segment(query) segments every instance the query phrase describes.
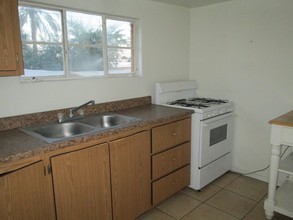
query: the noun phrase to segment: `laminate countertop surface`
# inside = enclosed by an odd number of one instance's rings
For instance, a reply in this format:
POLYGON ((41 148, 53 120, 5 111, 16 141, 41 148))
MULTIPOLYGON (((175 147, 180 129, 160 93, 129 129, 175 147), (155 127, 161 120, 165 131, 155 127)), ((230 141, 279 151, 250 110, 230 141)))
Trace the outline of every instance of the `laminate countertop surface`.
POLYGON ((293 110, 289 112, 274 119, 268 122, 271 124, 284 126, 293 127, 293 110))
POLYGON ((110 137, 117 134, 149 126, 155 126, 168 121, 190 116, 194 112, 191 110, 150 104, 142 106, 115 111, 112 112, 114 113, 126 115, 141 119, 140 121, 121 127, 98 132, 88 135, 77 137, 76 138, 55 143, 47 143, 26 133, 18 128, 16 128, 0 131, 0 165, 4 163, 15 161, 55 150, 72 146, 90 141, 94 141, 106 137, 110 137))

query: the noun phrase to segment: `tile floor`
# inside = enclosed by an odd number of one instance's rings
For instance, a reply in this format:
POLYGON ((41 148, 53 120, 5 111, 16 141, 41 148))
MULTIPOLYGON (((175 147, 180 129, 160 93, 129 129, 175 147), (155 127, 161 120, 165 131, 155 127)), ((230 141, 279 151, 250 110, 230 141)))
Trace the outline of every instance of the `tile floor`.
MULTIPOLYGON (((140 216, 137 220, 173 220, 177 219, 184 220, 236 220, 240 219, 247 220, 266 220, 265 216, 263 206, 267 193, 268 184, 264 182, 240 175, 240 174, 229 172, 224 175, 205 187, 199 192, 187 187, 146 213, 140 216)), ((277 213, 275 213, 274 220, 287 220, 292 219, 277 213)))

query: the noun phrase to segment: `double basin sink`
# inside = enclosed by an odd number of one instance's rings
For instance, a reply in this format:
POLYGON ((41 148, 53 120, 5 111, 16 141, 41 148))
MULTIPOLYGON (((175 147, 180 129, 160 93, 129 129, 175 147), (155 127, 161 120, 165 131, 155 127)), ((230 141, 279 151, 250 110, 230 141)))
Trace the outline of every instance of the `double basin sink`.
POLYGON ((48 143, 52 143, 60 141, 66 140, 80 136, 89 134, 101 131, 104 131, 108 129, 115 128, 130 124, 135 122, 140 121, 140 119, 124 115, 109 113, 100 114, 87 116, 80 119, 70 120, 62 123, 58 123, 58 122, 39 125, 30 126, 20 129, 33 136, 41 139, 48 143))

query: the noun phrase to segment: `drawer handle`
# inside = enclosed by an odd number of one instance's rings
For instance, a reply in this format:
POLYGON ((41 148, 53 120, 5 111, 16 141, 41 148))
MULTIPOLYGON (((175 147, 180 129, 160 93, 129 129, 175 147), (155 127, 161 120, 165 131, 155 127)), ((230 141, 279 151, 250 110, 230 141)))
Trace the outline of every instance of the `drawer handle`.
POLYGON ((172 157, 172 161, 175 161, 177 159, 173 158, 172 157))
POLYGON ((176 136, 177 134, 178 133, 174 132, 173 131, 172 136, 176 136))

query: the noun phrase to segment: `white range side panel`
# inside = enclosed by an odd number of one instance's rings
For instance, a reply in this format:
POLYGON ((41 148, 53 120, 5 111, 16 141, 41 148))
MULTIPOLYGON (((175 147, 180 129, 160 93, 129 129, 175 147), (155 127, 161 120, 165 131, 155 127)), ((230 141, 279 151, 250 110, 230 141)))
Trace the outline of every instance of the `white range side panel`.
POLYGON ((199 190, 200 189, 200 185, 199 180, 200 182, 199 174, 200 176, 199 163, 199 156, 200 128, 200 123, 197 123, 200 121, 201 115, 202 114, 198 114, 194 113, 196 114, 192 114, 192 125, 191 144, 191 163, 190 170, 191 168, 190 183, 190 187, 194 189, 199 190))
POLYGON ((195 97, 196 93, 197 86, 196 81, 191 80, 189 81, 184 81, 164 82, 157 82, 156 85, 155 104, 163 104, 169 101, 173 101, 179 99, 195 97))

